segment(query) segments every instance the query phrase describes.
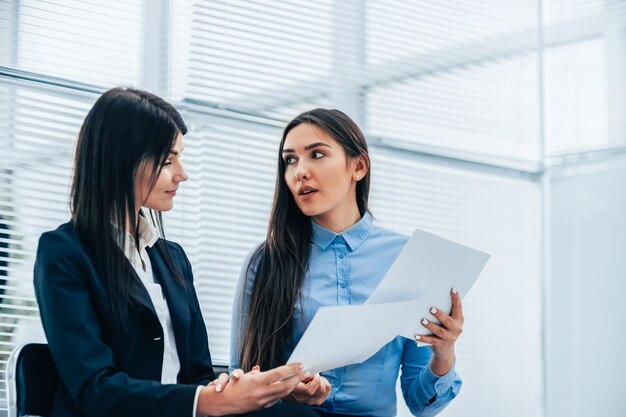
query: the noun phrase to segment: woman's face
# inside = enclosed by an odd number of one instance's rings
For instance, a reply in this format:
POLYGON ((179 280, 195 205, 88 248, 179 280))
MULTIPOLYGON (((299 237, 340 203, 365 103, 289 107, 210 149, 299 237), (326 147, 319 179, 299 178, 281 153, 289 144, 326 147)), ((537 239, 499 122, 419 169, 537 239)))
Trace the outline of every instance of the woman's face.
POLYGON ((328 133, 314 125, 306 123, 302 123, 289 131, 285 139, 282 154, 285 165, 284 179, 297 205, 304 214, 313 218, 320 224, 325 224, 332 218, 342 217, 349 213, 359 212, 356 201, 356 182, 367 173, 361 158, 347 158, 343 146, 332 138, 328 133))
POLYGON ((184 145, 182 134, 179 132, 177 137, 173 145, 169 156, 161 170, 154 187, 150 191, 150 177, 152 166, 151 162, 142 162, 137 170, 135 177, 135 194, 137 198, 136 208, 143 207, 155 210, 162 211, 169 211, 173 206, 173 199, 181 182, 185 181, 189 178, 183 168, 181 158, 184 145))

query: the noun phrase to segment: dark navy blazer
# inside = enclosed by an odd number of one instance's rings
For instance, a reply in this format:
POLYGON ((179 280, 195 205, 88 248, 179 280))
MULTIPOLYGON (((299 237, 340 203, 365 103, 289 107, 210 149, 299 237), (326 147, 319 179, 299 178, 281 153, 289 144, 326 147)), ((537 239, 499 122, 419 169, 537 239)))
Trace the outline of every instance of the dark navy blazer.
MULTIPOLYGON (((178 377, 179 384, 160 385, 164 346, 163 330, 148 294, 143 286, 135 307, 130 308, 125 331, 114 325, 107 301, 108 294, 90 256, 78 237, 73 225, 71 221, 50 232, 45 233, 40 237, 34 271, 34 283, 42 321, 52 356, 60 376, 60 384, 56 392, 51 417, 111 416, 120 417, 161 416, 186 417, 191 415, 197 386, 206 384, 215 378, 209 353, 206 329, 194 288, 191 266, 180 245, 162 240, 147 250, 155 279, 161 286, 169 308, 181 367, 178 377), (187 283, 186 287, 175 281, 160 251, 167 245, 174 263, 187 283)), ((130 279, 140 279, 134 274, 130 279)))

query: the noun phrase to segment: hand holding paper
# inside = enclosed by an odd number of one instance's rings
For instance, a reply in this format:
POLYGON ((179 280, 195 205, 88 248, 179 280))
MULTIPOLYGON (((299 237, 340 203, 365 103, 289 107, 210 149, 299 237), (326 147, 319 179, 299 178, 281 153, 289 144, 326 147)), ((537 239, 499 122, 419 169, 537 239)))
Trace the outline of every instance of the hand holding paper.
POLYGON ((462 298, 469 292, 489 258, 490 255, 421 230, 415 231, 384 278, 368 299, 365 304, 378 304, 406 300, 416 300, 413 318, 407 324, 398 334, 407 338, 411 338, 422 329, 420 320, 433 305, 450 314, 451 306, 450 290, 453 288, 458 291, 462 298))

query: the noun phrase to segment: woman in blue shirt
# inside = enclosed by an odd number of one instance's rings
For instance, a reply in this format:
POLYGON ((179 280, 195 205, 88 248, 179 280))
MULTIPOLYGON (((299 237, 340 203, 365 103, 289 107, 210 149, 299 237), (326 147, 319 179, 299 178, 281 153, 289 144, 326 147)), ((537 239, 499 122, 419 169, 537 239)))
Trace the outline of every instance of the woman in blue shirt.
MULTIPOLYGON (((345 114, 337 110, 315 109, 298 116, 285 127, 280 146, 275 194, 266 240, 248 257, 243 266, 234 307, 231 347, 231 367, 241 367, 246 370, 255 365, 267 369, 285 362, 320 306, 362 304, 377 286, 407 241, 409 237, 375 226, 368 208, 368 197, 371 171, 366 140, 357 125, 345 114)), ((298 402, 313 405, 322 416, 353 415, 385 417, 396 415, 395 382, 400 371, 403 397, 415 416, 432 416, 442 410, 459 392, 461 382, 454 369, 454 344, 462 330, 463 320, 460 296, 452 289, 452 313, 448 315, 434 308, 430 311, 443 325, 423 320, 424 329, 416 329, 416 341, 397 337, 364 363, 327 371, 301 382, 288 398, 298 402), (417 339, 432 346, 417 347, 417 339), (433 335, 423 335, 427 328, 433 335)))

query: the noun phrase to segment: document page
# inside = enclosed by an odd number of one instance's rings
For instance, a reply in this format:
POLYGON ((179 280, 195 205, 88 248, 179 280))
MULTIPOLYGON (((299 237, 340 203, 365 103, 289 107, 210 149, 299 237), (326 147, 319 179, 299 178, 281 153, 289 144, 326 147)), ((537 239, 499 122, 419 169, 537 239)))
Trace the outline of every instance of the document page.
POLYGON ((416 334, 430 334, 430 332, 419 323, 425 317, 434 322, 439 323, 435 318, 429 315, 428 311, 433 306, 449 314, 451 310, 451 302, 450 289, 455 288, 463 298, 473 286, 491 255, 421 230, 415 231, 383 279, 365 303, 376 304, 409 300, 415 300, 416 310, 413 311, 413 317, 407 327, 398 334, 411 339, 416 334))
POLYGON ((383 279, 365 303, 357 306, 336 306, 320 307, 287 362, 301 362, 309 372, 314 373, 362 362, 368 359, 396 336, 403 336, 412 339, 415 334, 429 334, 428 330, 419 323, 425 317, 437 322, 428 312, 432 305, 449 314, 451 308, 450 290, 454 287, 463 298, 474 284, 491 255, 421 230, 416 230, 406 244, 383 279))
POLYGON ((412 301, 405 302, 350 306, 331 306, 319 308, 289 359, 288 363, 299 362, 303 363, 306 369, 313 374, 327 370, 362 362, 371 357, 386 344, 395 338, 407 325, 407 311, 412 311, 414 307, 412 301))

